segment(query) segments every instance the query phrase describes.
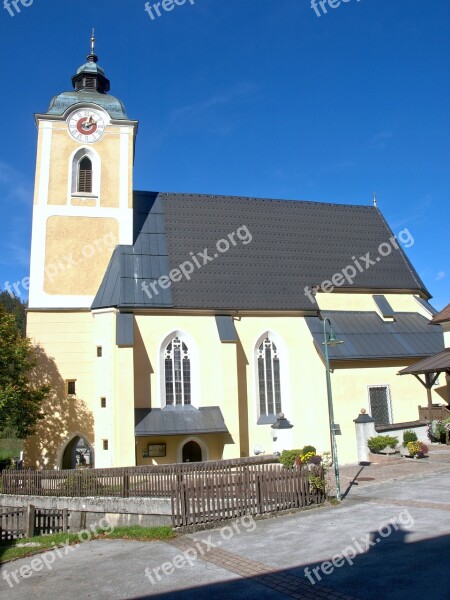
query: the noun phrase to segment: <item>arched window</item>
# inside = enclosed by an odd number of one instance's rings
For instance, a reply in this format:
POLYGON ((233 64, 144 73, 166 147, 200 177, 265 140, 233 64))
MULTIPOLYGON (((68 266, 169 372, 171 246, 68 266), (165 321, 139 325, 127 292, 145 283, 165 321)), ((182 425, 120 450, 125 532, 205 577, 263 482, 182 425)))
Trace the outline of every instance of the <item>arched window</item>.
POLYGON ((87 193, 91 194, 93 187, 93 172, 92 161, 86 155, 79 161, 78 168, 78 175, 77 192, 82 193, 87 193))
POLYGON ((178 406, 191 404, 191 361, 189 349, 185 342, 176 336, 166 347, 164 354, 165 386, 165 402, 166 406, 178 406))
POLYGON ((71 157, 69 165, 69 188, 68 192, 69 196, 68 202, 70 203, 73 196, 77 197, 81 197, 85 196, 92 200, 94 198, 99 201, 101 182, 101 159, 94 148, 81 147, 71 157))
POLYGON ((277 415, 282 412, 281 392, 280 359, 278 349, 274 342, 268 337, 262 341, 257 350, 258 386, 260 416, 277 415))

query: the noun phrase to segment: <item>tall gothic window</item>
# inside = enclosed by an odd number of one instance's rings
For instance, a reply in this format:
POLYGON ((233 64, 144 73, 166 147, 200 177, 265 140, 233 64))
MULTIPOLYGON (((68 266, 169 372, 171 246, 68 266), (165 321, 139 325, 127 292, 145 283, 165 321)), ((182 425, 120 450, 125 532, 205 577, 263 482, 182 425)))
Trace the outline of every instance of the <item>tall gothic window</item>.
POLYGON ((268 336, 261 344, 257 351, 258 375, 260 416, 265 415, 277 415, 282 412, 281 399, 280 364, 279 353, 275 344, 268 336))
POLYGON ((165 374, 165 393, 167 406, 191 405, 191 363, 190 354, 187 346, 179 337, 175 337, 167 346, 164 354, 165 374))
POLYGON ((83 157, 79 163, 78 172, 78 182, 77 191, 81 193, 92 193, 93 173, 92 162, 87 156, 83 157))

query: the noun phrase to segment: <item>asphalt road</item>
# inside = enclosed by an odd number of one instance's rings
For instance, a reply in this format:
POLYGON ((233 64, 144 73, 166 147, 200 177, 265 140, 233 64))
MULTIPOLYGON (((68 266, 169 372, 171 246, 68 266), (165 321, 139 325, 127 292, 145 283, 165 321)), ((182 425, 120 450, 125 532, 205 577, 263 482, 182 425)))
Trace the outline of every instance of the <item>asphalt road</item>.
POLYGON ((73 550, 45 554, 48 565, 43 562, 32 565, 30 558, 3 565, 0 574, 0 599, 19 600, 56 598, 66 600, 94 598, 100 600, 160 598, 167 600, 231 600, 237 597, 249 600, 282 599, 343 598, 366 600, 403 600, 405 596, 450 598, 450 572, 447 563, 450 552, 450 468, 444 472, 427 477, 367 486, 353 491, 342 505, 253 522, 249 519, 231 527, 186 536, 172 544, 99 540, 79 545, 73 550))

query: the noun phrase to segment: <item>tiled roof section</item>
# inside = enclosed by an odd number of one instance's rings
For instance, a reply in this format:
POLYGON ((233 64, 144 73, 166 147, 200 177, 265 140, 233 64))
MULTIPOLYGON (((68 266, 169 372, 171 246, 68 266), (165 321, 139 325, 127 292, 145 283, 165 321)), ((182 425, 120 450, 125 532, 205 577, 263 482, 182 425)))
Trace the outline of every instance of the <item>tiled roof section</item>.
POLYGON ((69 91, 60 94, 54 97, 46 114, 61 116, 71 107, 81 103, 85 103, 94 104, 105 110, 113 119, 124 120, 128 119, 125 109, 124 104, 117 98, 108 94, 102 94, 92 91, 69 91))
POLYGON ((228 433, 220 407, 205 407, 197 409, 191 406, 183 407, 166 407, 163 409, 135 409, 135 436, 170 435, 203 434, 210 433, 228 433))
POLYGON ((434 323, 441 323, 450 321, 450 304, 439 313, 434 316, 431 322, 434 323))
MULTIPOLYGON (((120 306, 172 306, 176 308, 198 308, 217 310, 284 310, 317 311, 319 307, 304 294, 304 287, 318 285, 353 263, 354 281, 341 287, 367 289, 373 291, 409 289, 429 293, 401 249, 395 249, 377 262, 379 244, 388 244, 393 234, 376 207, 236 197, 135 192, 135 246, 127 250, 122 246, 120 259, 122 284, 120 296, 120 306), (171 285, 170 289, 151 298, 141 292, 142 281, 151 282, 188 261, 194 263, 194 256, 202 266, 194 268, 192 274, 171 285), (222 240, 222 249, 234 234, 229 251, 218 250, 217 243, 222 240), (206 250, 211 259, 203 266, 203 258, 198 255, 206 250), (361 257, 370 256, 373 263, 367 269, 361 257), (361 268, 354 266, 353 260, 358 260, 361 268)), ((108 299, 104 294, 101 302, 95 301, 93 308, 108 306, 108 299)))
MULTIPOLYGON (((442 351, 444 347, 442 328, 437 325, 430 325, 425 317, 416 313, 395 313, 395 322, 386 322, 381 319, 376 312, 357 312, 323 311, 322 316, 330 318, 336 337, 345 343, 329 348, 330 360, 340 360, 402 358, 408 359, 430 356, 442 351)), ((323 338, 323 322, 317 317, 306 317, 307 324, 313 336, 316 347, 323 357, 324 353, 323 338)))
POLYGON ((142 196, 134 209, 134 228, 138 233, 135 244, 131 246, 118 246, 115 250, 101 285, 92 305, 92 309, 99 309, 113 306, 122 308, 149 307, 173 307, 171 288, 164 289, 158 285, 151 289, 150 284, 169 272, 167 250, 167 243, 162 205, 156 194, 142 196))

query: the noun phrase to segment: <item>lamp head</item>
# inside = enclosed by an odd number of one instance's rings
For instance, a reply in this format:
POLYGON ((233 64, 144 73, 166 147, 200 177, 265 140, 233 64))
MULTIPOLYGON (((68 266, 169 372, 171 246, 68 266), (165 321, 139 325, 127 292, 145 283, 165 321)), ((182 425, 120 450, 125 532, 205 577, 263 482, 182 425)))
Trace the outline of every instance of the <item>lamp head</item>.
POLYGON ((326 337, 326 341, 322 343, 327 345, 331 347, 335 347, 336 346, 344 343, 343 341, 338 339, 335 334, 332 326, 330 322, 330 330, 327 336, 326 337))

